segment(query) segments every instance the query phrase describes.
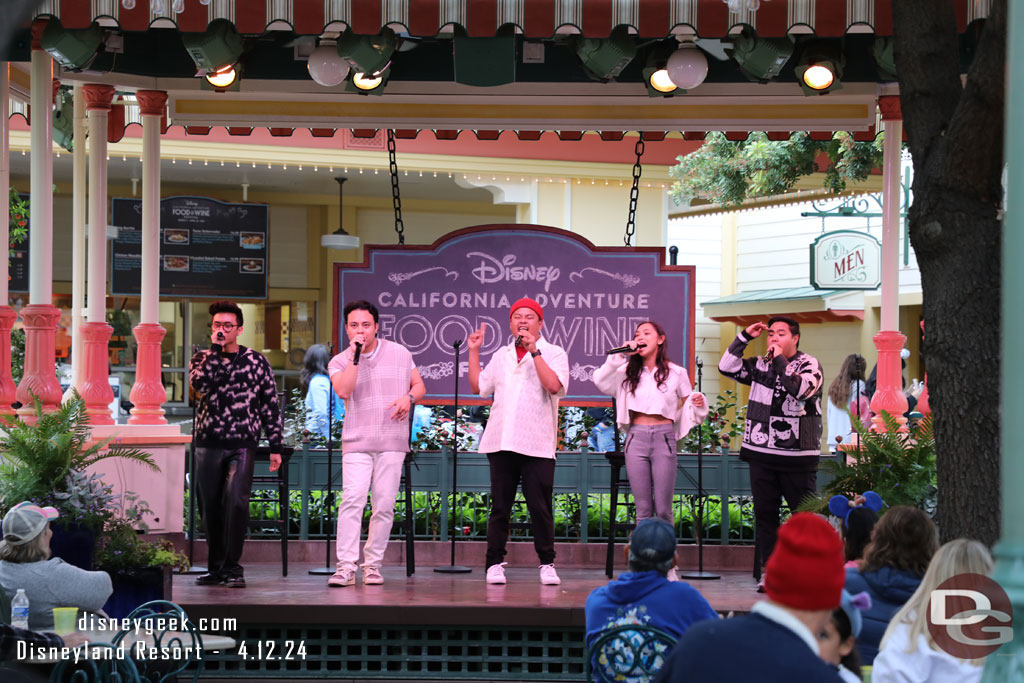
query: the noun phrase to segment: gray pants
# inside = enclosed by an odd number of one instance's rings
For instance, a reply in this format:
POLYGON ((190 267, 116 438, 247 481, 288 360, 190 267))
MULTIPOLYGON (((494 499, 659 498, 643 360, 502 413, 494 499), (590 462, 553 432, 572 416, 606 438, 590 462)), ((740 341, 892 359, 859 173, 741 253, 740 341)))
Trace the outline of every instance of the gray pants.
POLYGON ((674 524, 672 500, 675 487, 677 466, 676 443, 673 424, 659 425, 631 425, 625 444, 625 464, 635 503, 637 521, 655 516, 674 524))

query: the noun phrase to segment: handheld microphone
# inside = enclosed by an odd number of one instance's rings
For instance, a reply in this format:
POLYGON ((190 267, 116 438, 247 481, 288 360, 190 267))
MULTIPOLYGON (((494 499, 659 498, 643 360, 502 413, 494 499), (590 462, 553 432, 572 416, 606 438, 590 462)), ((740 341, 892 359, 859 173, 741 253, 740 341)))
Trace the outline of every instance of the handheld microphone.
POLYGON ((353 364, 357 364, 359 360, 361 352, 362 347, 362 343, 358 342, 355 342, 355 350, 353 356, 353 364))
POLYGON ((771 363, 774 357, 774 347, 770 347, 764 357, 764 361, 767 363, 771 363))
POLYGON ((513 345, 517 347, 521 345, 523 337, 523 335, 519 334, 516 338, 513 345))
POLYGON ((223 341, 225 337, 224 338, 224 333, 220 331, 218 331, 216 335, 218 341, 223 341))
POLYGON ((621 353, 629 353, 634 351, 638 351, 643 348, 646 348, 646 344, 638 344, 635 350, 631 345, 625 345, 618 347, 613 348, 606 351, 606 355, 611 355, 621 353))

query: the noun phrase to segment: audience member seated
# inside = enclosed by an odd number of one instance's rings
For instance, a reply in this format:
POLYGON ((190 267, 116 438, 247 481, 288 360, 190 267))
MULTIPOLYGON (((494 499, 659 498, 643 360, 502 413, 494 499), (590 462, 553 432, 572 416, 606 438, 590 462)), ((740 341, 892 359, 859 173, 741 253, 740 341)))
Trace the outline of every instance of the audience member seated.
POLYGON ((851 501, 844 495, 833 495, 828 504, 829 512, 841 520, 841 532, 844 543, 845 568, 858 567, 858 563, 863 557, 864 550, 869 542, 872 531, 879 518, 878 513, 884 506, 882 498, 872 491, 867 491, 851 501))
POLYGON ((688 629, 678 643, 656 679, 658 683, 679 683, 695 681, 757 681, 761 683, 793 683, 798 682, 841 683, 834 668, 824 662, 819 655, 818 634, 822 632, 840 602, 844 580, 842 544, 832 525, 813 513, 796 513, 779 529, 776 547, 768 560, 765 590, 769 599, 755 603, 750 614, 730 619, 701 622, 688 629))
POLYGON ((8 512, 2 522, 3 540, 0 544, 0 586, 11 601, 19 589, 24 589, 30 604, 29 629, 37 631, 50 631, 54 628, 52 611, 53 607, 77 607, 81 610, 99 613, 112 592, 111 578, 104 571, 87 571, 66 563, 62 559, 50 557, 50 541, 52 534, 49 522, 59 516, 53 507, 42 508, 29 502, 21 502, 8 512))
POLYGON ((610 408, 587 408, 587 415, 595 420, 595 425, 588 434, 587 443, 589 450, 596 453, 615 452, 615 441, 614 416, 610 408))
MULTIPOLYGON (((933 591, 949 578, 959 574, 989 575, 993 567, 992 558, 984 545, 974 540, 958 539, 943 545, 935 554, 918 588, 908 601, 893 617, 882 639, 881 649, 874 661, 872 679, 873 683, 977 683, 982 677, 984 659, 962 659, 938 646, 928 629, 929 601, 933 591)), ((968 656, 972 654, 969 647, 961 655, 968 656)), ((964 633, 970 637, 976 634, 964 633)))
POLYGON ((677 638, 694 623, 709 619, 717 619, 718 615, 700 593, 685 582, 671 581, 667 578, 668 571, 673 571, 677 541, 672 525, 659 518, 647 518, 638 523, 626 548, 629 570, 607 585, 595 589, 588 597, 585 609, 587 646, 591 646, 606 629, 635 624, 655 627, 677 638))
POLYGON ((855 647, 855 642, 861 631, 863 621, 860 612, 870 607, 870 599, 865 592, 853 596, 844 588, 840 607, 832 612, 832 616, 823 632, 819 634, 819 645, 821 658, 827 663, 835 667, 841 679, 846 683, 860 683, 862 679, 860 659, 855 647))
POLYGON ((877 653, 881 639, 892 617, 917 589, 932 557, 938 547, 937 529, 930 517, 921 510, 906 506, 894 506, 884 514, 875 526, 859 568, 847 569, 846 588, 851 594, 867 592, 871 599, 871 608, 863 614, 864 621, 863 632, 855 644, 864 665, 871 665, 877 653))

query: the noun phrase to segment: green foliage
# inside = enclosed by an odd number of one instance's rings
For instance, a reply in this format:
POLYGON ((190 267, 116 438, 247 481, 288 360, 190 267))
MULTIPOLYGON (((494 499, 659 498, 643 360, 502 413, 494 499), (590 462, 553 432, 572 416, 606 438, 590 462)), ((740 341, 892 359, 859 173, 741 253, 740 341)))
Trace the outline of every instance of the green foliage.
POLYGON ((583 446, 587 445, 590 432, 596 426, 597 421, 587 414, 585 409, 578 407, 558 407, 558 417, 560 428, 561 449, 567 452, 580 452, 583 446))
MULTIPOLYGON (((729 448, 735 439, 743 435, 747 405, 738 406, 737 395, 733 390, 727 390, 717 396, 715 404, 709 407, 708 415, 700 430, 700 439, 703 443, 703 452, 717 451, 721 448, 729 448)), ((682 450, 686 453, 697 453, 698 430, 695 426, 682 442, 682 450)))
MULTIPOLYGON (((422 451, 437 451, 454 446, 452 436, 454 429, 454 421, 436 405, 432 410, 431 422, 419 432, 416 439, 412 444, 413 450, 422 451)), ((468 452, 473 448, 477 435, 467 427, 467 423, 464 418, 465 407, 459 407, 460 420, 458 427, 458 446, 459 452, 468 452)))
POLYGON ((125 497, 128 503, 122 516, 109 518, 99 540, 95 560, 96 568, 111 572, 130 570, 153 566, 169 565, 173 568, 183 572, 190 567, 187 555, 176 550, 170 540, 150 541, 142 536, 148 529, 143 517, 152 513, 148 505, 135 494, 128 493, 125 497))
POLYGON ((12 377, 13 381, 16 385, 20 383, 24 370, 25 345, 26 335, 23 328, 17 328, 11 330, 11 355, 12 377))
POLYGON ((880 167, 882 162, 882 135, 870 142, 856 142, 848 132, 836 132, 829 141, 815 141, 805 132, 794 132, 788 140, 771 141, 764 132, 752 132, 744 141, 729 141, 722 132, 710 132, 702 147, 689 155, 678 157, 678 164, 669 171, 675 180, 669 192, 677 204, 689 205, 695 198, 721 206, 738 206, 749 197, 762 197, 782 194, 792 189, 798 179, 819 170, 815 160, 819 154, 826 154, 831 164, 825 169, 824 187, 835 194, 846 189, 847 182, 865 180, 872 169, 880 167))
POLYGON ((0 500, 4 509, 25 500, 58 508, 65 522, 80 521, 99 531, 108 515, 111 498, 110 487, 101 483, 97 476, 87 476, 84 471, 89 467, 108 458, 125 458, 159 471, 151 455, 138 449, 110 445, 111 438, 93 441, 84 402, 77 394, 51 413, 43 413, 41 401, 34 396, 35 423, 30 425, 15 417, 0 418, 0 451, 4 456, 0 463, 0 500))
POLYGON ((22 200, 19 194, 12 185, 9 189, 9 248, 24 241, 27 235, 27 226, 30 213, 28 200, 22 200))
POLYGON ((822 469, 834 478, 824 488, 820 497, 808 500, 799 507, 803 510, 827 512, 827 501, 832 495, 840 494, 853 498, 868 490, 878 493, 887 506, 906 505, 928 509, 936 493, 936 450, 931 416, 927 416, 908 432, 898 432, 899 422, 883 410, 882 416, 887 431, 881 433, 870 431, 856 416, 851 415, 852 424, 860 439, 861 448, 851 453, 849 464, 844 457, 823 463, 822 469))

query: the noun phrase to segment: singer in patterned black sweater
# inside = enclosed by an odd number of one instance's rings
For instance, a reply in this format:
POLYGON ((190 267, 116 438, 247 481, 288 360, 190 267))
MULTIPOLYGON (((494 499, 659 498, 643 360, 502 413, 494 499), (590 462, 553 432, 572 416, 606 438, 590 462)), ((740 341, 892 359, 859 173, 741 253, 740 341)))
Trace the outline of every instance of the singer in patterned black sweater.
MULTIPOLYGON (((767 323, 757 322, 740 332, 720 359, 719 370, 722 375, 751 386, 740 458, 748 462, 756 525, 756 542, 763 567, 774 549, 779 523, 779 511, 782 496, 794 513, 805 497, 815 493, 822 430, 821 407, 823 376, 817 359, 799 350, 800 330, 798 321, 786 316, 774 316, 767 323), (743 358, 746 345, 766 330, 769 349, 764 357, 743 358)), ((763 593, 764 573, 757 590, 763 593)))
POLYGON ((231 587, 245 588, 243 567, 239 564, 249 520, 249 501, 255 453, 262 429, 270 444, 271 472, 280 467, 283 426, 276 385, 270 365, 263 355, 238 343, 237 339, 242 330, 243 316, 241 309, 232 302, 221 301, 211 304, 211 349, 197 352, 190 361, 190 381, 199 398, 193 436, 195 444, 196 474, 200 507, 206 531, 209 573, 196 577, 199 585, 225 584, 231 587))

